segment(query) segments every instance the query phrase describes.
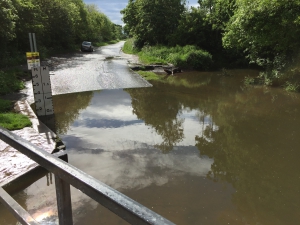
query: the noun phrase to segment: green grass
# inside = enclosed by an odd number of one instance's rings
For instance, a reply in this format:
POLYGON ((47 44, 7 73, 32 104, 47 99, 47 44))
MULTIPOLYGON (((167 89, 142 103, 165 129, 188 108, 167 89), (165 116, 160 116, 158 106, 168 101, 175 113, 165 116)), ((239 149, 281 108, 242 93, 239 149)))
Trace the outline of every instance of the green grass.
POLYGON ((145 64, 155 64, 159 63, 166 64, 168 63, 168 61, 164 59, 159 56, 155 55, 153 55, 149 52, 145 53, 146 52, 139 52, 138 55, 139 56, 139 60, 145 64))
POLYGON ((158 80, 162 79, 161 76, 158 75, 153 72, 147 71, 137 71, 137 73, 145 79, 149 81, 152 80, 158 80))
POLYGON ((151 64, 160 63, 165 64, 170 63, 177 67, 199 70, 206 70, 211 68, 213 62, 211 54, 203 50, 191 45, 183 46, 177 46, 173 47, 156 45, 158 46, 145 46, 141 49, 134 48, 135 44, 134 39, 128 39, 125 43, 123 48, 123 52, 130 54, 137 54, 141 62, 145 64, 151 64))
POLYGON ((14 130, 21 129, 25 127, 33 125, 32 124, 30 120, 29 120, 27 116, 21 114, 13 113, 0 113, 0 126, 1 126, 9 130, 14 130))
POLYGON ((1 126, 9 130, 12 130, 21 129, 28 126, 31 126, 32 124, 28 117, 24 115, 12 112, 13 107, 13 103, 11 101, 0 99, 0 126, 1 126))
POLYGON ((131 39, 126 40, 122 49, 123 52, 127 54, 136 54, 140 51, 134 47, 134 39, 131 38, 131 39))

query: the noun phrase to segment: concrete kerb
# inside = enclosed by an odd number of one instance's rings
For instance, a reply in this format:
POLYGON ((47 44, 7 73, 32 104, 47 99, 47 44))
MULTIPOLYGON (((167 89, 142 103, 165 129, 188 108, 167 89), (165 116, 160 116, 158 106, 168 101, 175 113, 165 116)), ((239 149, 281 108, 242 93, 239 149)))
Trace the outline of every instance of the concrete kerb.
MULTIPOLYGON (((47 172, 43 169, 36 163, 18 151, 1 140, 0 141, 0 186, 6 189, 15 191, 20 190, 20 188, 26 186, 25 182, 26 183, 30 182, 34 182, 34 177, 40 178, 41 174, 45 174, 47 172)), ((15 110, 20 113, 24 115, 28 116, 32 123, 32 127, 26 127, 20 130, 12 131, 14 133, 35 145, 41 148, 49 153, 53 153, 58 152, 57 156, 67 159, 66 154, 58 151, 63 149, 64 151, 65 147, 61 142, 57 142, 58 138, 57 135, 42 122, 38 119, 36 115, 30 106, 27 100, 20 100, 15 103, 15 110)))

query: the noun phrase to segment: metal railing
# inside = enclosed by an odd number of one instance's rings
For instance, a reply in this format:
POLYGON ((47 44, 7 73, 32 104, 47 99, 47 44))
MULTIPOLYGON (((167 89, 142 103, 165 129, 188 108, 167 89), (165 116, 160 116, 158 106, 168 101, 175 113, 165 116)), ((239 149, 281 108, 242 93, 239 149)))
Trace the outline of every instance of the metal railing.
MULTIPOLYGON (((58 211, 59 223, 61 225, 69 225, 73 224, 71 203, 70 185, 78 189, 111 211, 131 224, 142 225, 168 225, 175 224, 135 201, 80 170, 58 158, 35 146, 26 140, 5 129, 0 126, 0 139, 30 158, 55 175, 56 194, 58 211)), ((6 206, 7 206, 17 219, 23 224, 39 224, 0 187, 0 201, 6 206)))

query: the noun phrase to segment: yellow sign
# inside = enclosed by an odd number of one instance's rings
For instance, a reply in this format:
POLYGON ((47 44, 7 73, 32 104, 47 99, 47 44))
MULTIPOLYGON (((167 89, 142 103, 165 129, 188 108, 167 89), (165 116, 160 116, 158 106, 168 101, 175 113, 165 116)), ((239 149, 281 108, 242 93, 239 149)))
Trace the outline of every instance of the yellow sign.
POLYGON ((26 56, 28 65, 28 69, 31 70, 32 67, 39 67, 40 65, 39 52, 26 52, 26 56))

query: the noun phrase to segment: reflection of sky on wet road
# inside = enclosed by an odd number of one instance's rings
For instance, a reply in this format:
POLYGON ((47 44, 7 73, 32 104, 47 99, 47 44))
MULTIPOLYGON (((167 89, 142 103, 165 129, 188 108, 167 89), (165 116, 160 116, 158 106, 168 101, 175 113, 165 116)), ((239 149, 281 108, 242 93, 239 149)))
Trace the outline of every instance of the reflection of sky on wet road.
POLYGON ((61 136, 68 149, 70 162, 72 164, 107 184, 118 189, 132 189, 145 187, 152 184, 159 185, 166 184, 171 174, 180 176, 183 174, 188 174, 198 176, 205 176, 210 169, 213 160, 206 158, 199 158, 199 151, 195 146, 195 135, 201 135, 203 127, 199 126, 199 122, 195 116, 197 111, 183 111, 180 116, 184 119, 184 138, 170 154, 162 154, 162 152, 154 147, 163 141, 162 137, 156 133, 154 129, 147 125, 132 112, 131 99, 130 95, 126 91, 120 90, 106 90, 99 92, 95 92, 89 106, 85 109, 81 111, 78 117, 71 126, 66 134, 61 136), (165 170, 163 174, 156 174, 153 169, 165 170))
MULTIPOLYGON (((213 160, 206 157, 200 157, 200 152, 195 146, 195 136, 200 135, 207 124, 212 122, 206 117, 204 125, 200 124, 196 110, 184 110, 177 116, 183 119, 184 138, 167 154, 163 154, 161 150, 154 147, 163 142, 163 138, 149 125, 147 125, 134 114, 131 101, 131 96, 124 90, 119 89, 117 90, 103 90, 100 92, 94 92, 88 107, 80 111, 78 117, 69 128, 66 134, 60 135, 67 148, 70 163, 80 169, 99 180, 123 193, 157 187, 167 188, 172 193, 167 187, 187 176, 203 179, 203 182, 207 182, 205 178, 211 167, 213 160)), ((78 196, 75 205, 79 211, 88 206, 92 210, 96 210, 97 206, 93 201, 84 197, 86 202, 82 204, 83 198, 78 196)), ((151 205, 157 204, 154 196, 151 205)), ((73 193, 77 193, 75 189, 73 193)))
MULTIPOLYGON (((278 89, 266 89, 262 87, 240 88, 241 77, 222 78, 216 74, 209 74, 211 83, 207 86, 193 86, 188 88, 158 83, 151 88, 106 90, 54 96, 53 100, 59 134, 66 145, 70 163, 111 186, 177 224, 191 225, 206 224, 278 224, 295 225, 299 223, 299 199, 294 197, 299 195, 299 162, 299 140, 293 135, 299 133, 300 121, 299 94, 291 95, 278 89)), ((55 189, 52 185, 45 187, 47 179, 43 178, 16 196, 21 205, 40 218, 46 215, 56 215, 56 205, 54 197, 55 189)), ((80 192, 72 188, 72 204, 75 224, 125 224, 80 192)), ((198 72, 195 76, 201 83, 208 77, 198 72)), ((0 216, 5 214, 0 205, 0 216)), ((242 77, 250 72, 246 70, 242 77)), ((8 225, 17 223, 2 223, 8 225)))
MULTIPOLYGON (((200 156, 199 150, 195 146, 194 135, 201 135, 203 127, 199 125, 199 121, 197 117, 197 111, 185 109, 178 117, 183 118, 184 137, 182 141, 175 146, 172 151, 164 155, 161 150, 154 147, 163 141, 162 137, 156 133, 154 129, 147 125, 134 114, 131 102, 131 96, 125 91, 121 89, 115 90, 103 90, 99 92, 93 92, 89 105, 80 111, 78 116, 69 128, 67 126, 67 133, 60 135, 67 148, 69 163, 108 185, 124 193, 130 193, 150 188, 162 197, 151 197, 150 201, 152 206, 156 206, 158 200, 171 193, 173 185, 186 177, 185 183, 193 182, 193 177, 203 183, 202 187, 212 183, 204 178, 209 171, 214 159, 200 156), (162 192, 154 190, 158 187, 162 187, 162 192), (168 194, 163 194, 166 190, 168 194)), ((44 222, 51 225, 57 223, 57 211, 54 198, 55 192, 54 185, 45 186, 45 177, 26 189, 26 207, 39 222, 44 222), (42 196, 41 201, 37 201, 36 196, 42 196)), ((81 220, 87 221, 86 213, 93 212, 89 218, 90 224, 97 224, 97 215, 103 211, 98 209, 99 205, 76 189, 72 188, 72 205, 75 224, 82 224, 81 220)), ((104 224, 114 224, 115 217, 111 218, 105 214, 104 224)), ((61 116, 57 115, 58 124, 64 122, 59 120, 61 116)), ((212 123, 208 117, 205 124, 212 123)), ((61 111, 62 114, 71 113, 61 111)), ((221 189, 218 194, 223 194, 221 189)))
POLYGON ((197 157, 198 152, 193 147, 175 151, 171 154, 162 155, 156 150, 144 147, 148 146, 139 146, 145 148, 143 150, 116 152, 105 151, 94 154, 90 151, 80 153, 71 151, 70 154, 70 162, 94 177, 109 185, 121 191, 128 190, 134 190, 149 187, 147 186, 156 185, 160 186, 167 184, 170 180, 183 175, 201 176, 205 177, 210 168, 212 161, 211 159, 201 158, 197 157))
MULTIPOLYGON (((69 129, 68 133, 64 136, 68 149, 72 148, 72 142, 68 142, 68 136, 81 140, 83 146, 87 148, 98 148, 110 151, 125 150, 133 150, 137 148, 136 146, 141 146, 145 145, 152 146, 162 143, 162 139, 160 135, 158 135, 152 127, 145 125, 144 121, 139 120, 135 114, 133 114, 131 104, 131 98, 129 94, 122 90, 109 90, 98 93, 94 93, 94 96, 89 106, 81 112, 78 118, 69 129)), ((183 110, 180 117, 184 119, 183 129, 184 133, 184 139, 176 145, 181 146, 195 146, 195 135, 201 135, 204 127, 199 125, 199 121, 196 115, 197 111, 189 111, 183 110)), ((210 123, 209 118, 206 118, 206 124, 210 123)))

